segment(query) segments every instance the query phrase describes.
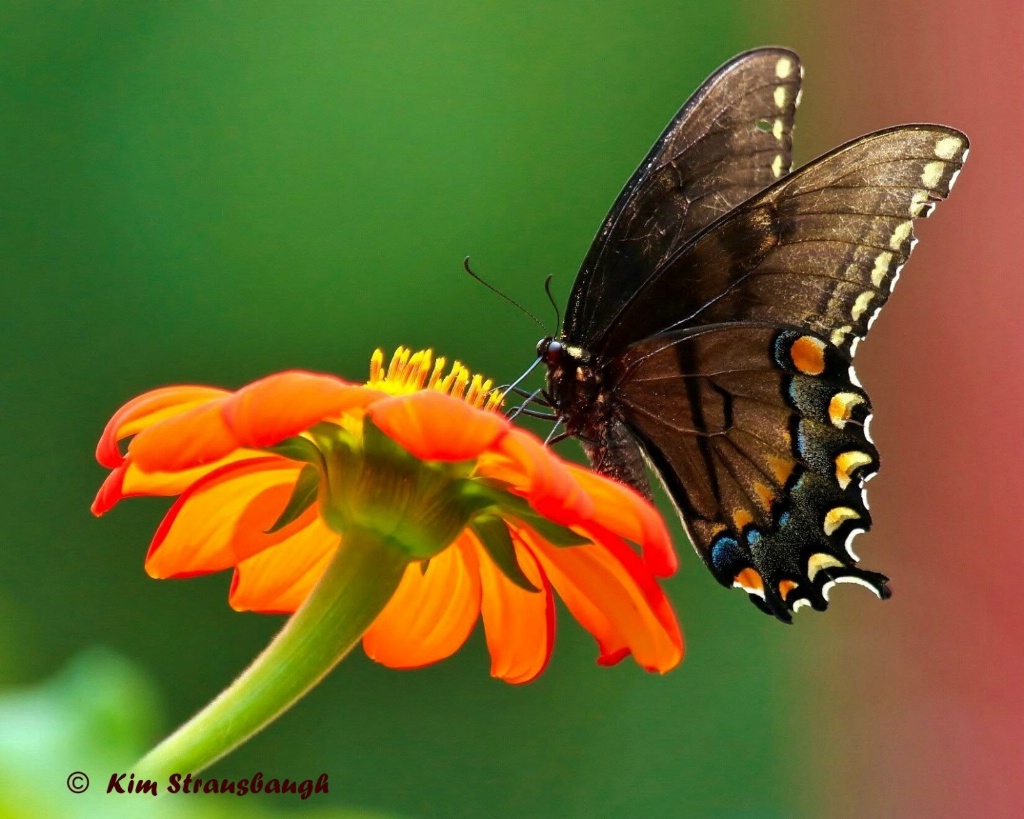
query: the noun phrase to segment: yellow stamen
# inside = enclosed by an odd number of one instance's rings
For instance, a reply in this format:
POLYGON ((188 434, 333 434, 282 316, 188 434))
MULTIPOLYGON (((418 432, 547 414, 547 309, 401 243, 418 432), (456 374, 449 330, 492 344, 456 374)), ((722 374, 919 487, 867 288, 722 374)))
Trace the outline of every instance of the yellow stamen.
POLYGON ((385 358, 383 350, 375 349, 370 362, 370 376, 366 386, 391 394, 404 394, 425 389, 437 390, 462 399, 474 406, 489 410, 497 410, 501 405, 501 392, 494 389, 493 381, 472 373, 459 361, 454 361, 449 371, 445 374, 447 360, 441 356, 435 360, 431 349, 414 352, 404 347, 399 347, 395 351, 386 370, 383 365, 385 358))
POLYGON ((382 380, 382 372, 384 357, 383 349, 377 348, 371 356, 370 369, 370 383, 382 380))
POLYGON ((460 367, 455 378, 455 383, 450 392, 454 397, 465 398, 465 391, 469 378, 469 371, 463 366, 460 367))
POLYGON ((438 383, 445 368, 447 361, 443 356, 436 359, 436 360, 427 388, 430 389, 438 389, 438 383))
POLYGON ((480 375, 474 374, 470 383, 468 391, 466 395, 466 401, 471 404, 476 404, 480 396, 483 380, 480 375))

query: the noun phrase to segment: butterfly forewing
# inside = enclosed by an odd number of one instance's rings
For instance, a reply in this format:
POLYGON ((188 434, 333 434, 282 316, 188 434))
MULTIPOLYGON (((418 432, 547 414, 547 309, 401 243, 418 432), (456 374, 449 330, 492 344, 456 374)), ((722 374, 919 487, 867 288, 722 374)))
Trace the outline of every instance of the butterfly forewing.
POLYGON ((590 347, 593 352, 616 351, 650 335, 686 327, 742 320, 799 326, 825 335, 839 348, 850 351, 855 340, 863 337, 888 296, 914 244, 913 219, 928 215, 936 202, 946 197, 966 155, 968 144, 963 133, 943 126, 911 125, 870 134, 841 147, 784 178, 710 226, 647 279, 618 313, 604 337, 590 347))
POLYGON ((623 190, 599 232, 579 272, 570 298, 565 325, 565 335, 586 346, 602 329, 633 292, 697 232, 790 170, 793 126, 802 73, 798 55, 784 48, 765 48, 741 54, 716 71, 677 114, 623 190))

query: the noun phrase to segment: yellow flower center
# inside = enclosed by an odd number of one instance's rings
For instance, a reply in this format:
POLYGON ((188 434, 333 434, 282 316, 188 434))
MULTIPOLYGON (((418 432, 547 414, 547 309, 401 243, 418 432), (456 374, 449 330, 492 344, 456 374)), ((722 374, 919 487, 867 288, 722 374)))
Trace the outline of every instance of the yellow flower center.
POLYGON ((449 373, 445 374, 446 359, 440 356, 435 360, 431 349, 414 352, 404 347, 398 347, 392 357, 388 368, 384 368, 385 352, 379 348, 374 351, 370 363, 370 376, 365 386, 393 395, 405 394, 425 389, 437 390, 463 400, 475 407, 490 410, 497 410, 502 405, 501 391, 494 389, 493 381, 471 373, 459 360, 452 363, 449 373))

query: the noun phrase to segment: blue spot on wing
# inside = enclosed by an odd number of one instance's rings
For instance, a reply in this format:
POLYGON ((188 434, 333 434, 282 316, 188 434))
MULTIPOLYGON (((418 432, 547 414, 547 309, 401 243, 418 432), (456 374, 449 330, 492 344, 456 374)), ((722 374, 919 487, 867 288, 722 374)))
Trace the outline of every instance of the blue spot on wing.
POLYGON ((721 534, 715 542, 711 550, 711 562, 715 569, 721 573, 725 573, 738 562, 747 562, 748 560, 746 552, 735 538, 721 534))

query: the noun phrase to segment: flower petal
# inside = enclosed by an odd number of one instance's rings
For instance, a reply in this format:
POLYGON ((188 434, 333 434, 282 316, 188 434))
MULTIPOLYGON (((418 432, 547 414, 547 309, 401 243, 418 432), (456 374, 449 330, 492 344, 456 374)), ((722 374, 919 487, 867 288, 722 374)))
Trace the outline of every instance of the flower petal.
POLYGON ((393 597, 363 637, 364 651, 374 660, 393 668, 416 668, 444 659, 459 649, 474 627, 480 608, 480 577, 475 547, 461 539, 431 559, 425 575, 421 563, 410 563, 393 597))
POLYGON ((161 578, 189 576, 226 569, 270 546, 280 543, 309 523, 309 518, 301 518, 273 534, 264 534, 273 524, 287 501, 302 465, 283 458, 269 457, 231 463, 211 473, 196 483, 180 496, 165 517, 155 535, 146 558, 146 570, 152 577, 161 578))
POLYGON ((112 469, 101 485, 90 507, 90 511, 97 517, 102 515, 114 507, 124 495, 123 486, 127 465, 123 464, 112 469))
POLYGON ((104 429, 96 450, 96 458, 101 465, 113 469, 122 463, 123 457, 118 447, 118 442, 146 428, 175 415, 180 414, 194 407, 228 394, 225 390, 202 386, 183 385, 161 388, 147 392, 127 402, 114 414, 104 429))
POLYGON ((550 585, 529 550, 521 545, 516 545, 517 560, 525 575, 541 591, 531 593, 512 583, 488 556, 481 554, 479 561, 482 591, 481 610, 487 644, 491 657, 491 675, 514 684, 525 683, 534 679, 544 670, 550 657, 555 635, 555 607, 550 585))
POLYGON ((572 464, 565 465, 582 489, 594 502, 593 520, 598 527, 583 525, 584 530, 598 534, 598 539, 602 539, 600 532, 612 533, 640 545, 643 551, 643 559, 653 573, 659 576, 668 576, 674 573, 679 566, 665 522, 654 507, 630 487, 572 464))
POLYGON ((665 672, 677 665, 682 658, 683 644, 678 624, 665 596, 637 555, 621 541, 611 549, 605 544, 586 545, 560 549, 545 542, 524 528, 520 534, 536 557, 548 579, 573 615, 598 641, 600 651, 599 664, 611 665, 630 652, 644 669, 665 672))
POLYGON ((179 471, 220 460, 236 449, 265 447, 297 434, 323 420, 337 417, 349 410, 360 409, 379 399, 384 393, 349 384, 332 376, 296 371, 274 374, 227 395, 142 430, 129 445, 129 450, 140 468, 149 473, 179 471))
POLYGON ((288 371, 266 377, 242 388, 228 398, 223 405, 223 417, 238 446, 267 447, 297 434, 324 420, 337 417, 349 410, 363 408, 380 399, 384 393, 346 382, 334 376, 300 371, 288 371))
POLYGON ((522 430, 513 428, 497 442, 495 449, 500 457, 482 457, 477 469, 480 474, 509 482, 518 493, 522 494, 534 509, 544 516, 562 525, 572 525, 591 518, 594 513, 594 503, 582 488, 564 462, 534 436, 522 430))
POLYGON ((206 475, 230 463, 250 459, 265 457, 265 453, 240 449, 213 463, 180 472, 168 472, 146 473, 138 468, 130 454, 119 467, 114 468, 104 481, 91 506, 93 514, 99 516, 107 512, 123 498, 139 496, 168 496, 180 494, 206 475))
POLYGON ((419 392, 391 397, 374 404, 368 413, 378 428, 412 454, 422 460, 458 461, 474 459, 493 445, 509 428, 509 422, 502 416, 495 412, 475 408, 463 401, 435 390, 424 390, 419 392))
POLYGON ((180 471, 219 460, 239 448, 236 439, 224 422, 221 409, 226 396, 216 400, 209 401, 140 431, 128 445, 129 454, 140 469, 148 473, 180 471))
POLYGON ((339 536, 327 527, 317 516, 314 506, 295 522, 310 521, 296 532, 274 546, 240 562, 234 573, 229 599, 232 608, 239 611, 255 611, 263 613, 292 613, 302 604, 319 581, 339 547, 339 536))

